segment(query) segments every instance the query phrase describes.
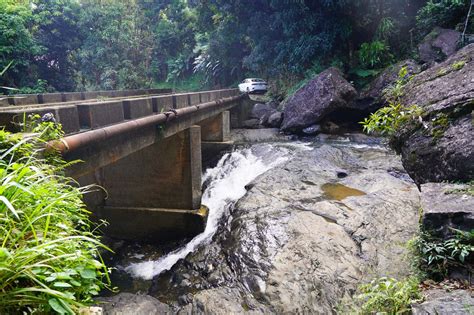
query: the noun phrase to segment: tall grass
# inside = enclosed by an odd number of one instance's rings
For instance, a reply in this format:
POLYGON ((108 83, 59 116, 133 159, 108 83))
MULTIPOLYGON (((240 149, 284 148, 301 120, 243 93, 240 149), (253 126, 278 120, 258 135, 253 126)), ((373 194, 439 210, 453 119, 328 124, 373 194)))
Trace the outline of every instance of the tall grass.
POLYGON ((47 164, 41 151, 43 136, 51 132, 52 123, 48 123, 46 129, 40 135, 26 138, 0 130, 0 314, 31 313, 36 314, 50 313, 73 314, 92 301, 92 297, 109 284, 108 271, 99 255, 99 249, 102 245, 92 230, 92 225, 88 218, 88 213, 82 200, 82 195, 87 188, 78 188, 71 179, 61 175, 64 164, 57 155, 54 161, 61 163, 47 164))

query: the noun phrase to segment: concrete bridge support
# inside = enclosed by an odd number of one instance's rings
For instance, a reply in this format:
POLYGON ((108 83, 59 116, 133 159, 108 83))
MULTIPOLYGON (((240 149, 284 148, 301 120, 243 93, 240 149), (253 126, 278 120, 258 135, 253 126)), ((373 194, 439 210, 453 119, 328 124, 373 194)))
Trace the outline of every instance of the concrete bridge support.
POLYGON ((98 217, 110 223, 105 232, 111 236, 123 238, 149 240, 153 242, 195 235, 204 230, 207 213, 201 209, 201 131, 199 126, 193 126, 172 136, 161 140, 114 163, 102 168, 99 177, 99 184, 106 189, 108 195, 96 212, 98 217))
POLYGON ((229 141, 230 137, 230 111, 224 111, 217 115, 209 118, 198 124, 201 126, 201 138, 203 142, 224 142, 229 141))

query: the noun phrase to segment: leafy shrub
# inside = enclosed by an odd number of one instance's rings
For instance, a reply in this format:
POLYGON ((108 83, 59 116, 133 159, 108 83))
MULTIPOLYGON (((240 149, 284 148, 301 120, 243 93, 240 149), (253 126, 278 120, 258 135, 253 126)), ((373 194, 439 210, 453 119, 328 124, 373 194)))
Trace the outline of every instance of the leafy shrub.
POLYGON ((359 61, 362 67, 370 69, 382 68, 389 64, 393 60, 393 56, 390 52, 390 47, 383 41, 376 40, 369 43, 363 43, 358 51, 359 61))
POLYGON ((439 239, 426 232, 420 234, 420 236, 411 241, 409 245, 417 258, 417 268, 428 277, 437 280, 441 280, 445 278, 451 268, 462 266, 467 267, 466 263, 472 260, 474 249, 474 230, 467 232, 458 230, 454 230, 455 232, 454 236, 446 240, 439 239))
POLYGON ((370 133, 375 133, 387 136, 393 136, 405 123, 416 122, 421 120, 422 110, 418 105, 404 106, 400 103, 400 100, 403 95, 403 87, 410 81, 411 77, 408 72, 407 67, 402 67, 399 72, 397 81, 383 91, 384 98, 388 102, 388 106, 381 108, 367 118, 364 119, 361 123, 365 132, 370 133))
POLYGON ((361 123, 365 132, 370 133, 375 133, 387 136, 392 136, 405 124, 411 122, 417 122, 422 113, 421 108, 416 105, 413 105, 409 107, 402 106, 401 104, 393 104, 389 106, 381 108, 367 118, 364 119, 361 123))
POLYGON ((469 4, 471 0, 429 0, 418 12, 416 19, 419 32, 423 35, 431 31, 434 27, 438 26, 448 28, 454 28, 458 23, 462 23, 466 17, 469 4))
POLYGON ((408 312, 410 309, 410 305, 421 298, 418 285, 419 283, 417 278, 411 278, 401 281, 391 278, 383 277, 374 280, 368 284, 359 287, 360 294, 355 299, 362 304, 359 311, 363 314, 373 314, 377 313, 392 314, 402 314, 408 312))
MULTIPOLYGON (((0 309, 0 313, 50 313, 71 314, 78 313, 79 309, 92 301, 92 297, 109 283, 108 272, 99 254, 99 248, 103 246, 92 232, 92 225, 88 218, 88 213, 82 200, 82 195, 88 188, 78 188, 71 185, 72 179, 59 175, 62 166, 48 165, 41 156, 41 148, 46 138, 56 134, 58 130, 51 130, 51 123, 47 123, 45 128, 38 136, 26 138, 0 130, 0 309)), ((37 126, 34 131, 39 132, 41 128, 37 126)))
POLYGON ((396 27, 394 19, 390 17, 385 17, 383 18, 382 18, 377 29, 376 34, 375 33, 376 37, 377 38, 381 40, 387 40, 393 35, 396 33, 396 27))

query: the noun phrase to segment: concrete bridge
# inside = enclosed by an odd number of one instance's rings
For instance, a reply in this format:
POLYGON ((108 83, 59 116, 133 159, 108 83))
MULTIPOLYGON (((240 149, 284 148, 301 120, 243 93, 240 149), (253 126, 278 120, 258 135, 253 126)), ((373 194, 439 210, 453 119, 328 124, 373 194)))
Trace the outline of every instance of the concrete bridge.
POLYGON ((195 235, 204 229, 208 211, 201 204, 202 153, 218 151, 222 145, 229 145, 230 127, 237 127, 246 119, 250 103, 246 95, 240 95, 236 89, 228 89, 192 93, 173 94, 166 90, 151 90, 109 91, 107 97, 99 97, 104 92, 80 93, 60 93, 52 95, 47 94, 9 99, 7 104, 0 108, 0 124, 12 130, 18 128, 16 123, 28 114, 52 112, 68 134, 62 139, 48 144, 49 148, 58 149, 68 161, 83 160, 68 169, 68 174, 82 186, 94 184, 104 188, 85 195, 86 203, 96 219, 104 219, 110 224, 104 229, 107 234, 121 238, 142 239, 157 241, 195 235))

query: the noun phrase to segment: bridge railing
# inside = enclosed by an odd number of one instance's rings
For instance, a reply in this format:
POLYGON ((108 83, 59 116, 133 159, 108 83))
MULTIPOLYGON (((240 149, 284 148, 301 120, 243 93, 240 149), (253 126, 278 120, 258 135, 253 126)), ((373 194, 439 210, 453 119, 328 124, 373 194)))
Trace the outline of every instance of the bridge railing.
POLYGON ((133 90, 121 90, 99 91, 77 92, 50 93, 38 94, 21 94, 9 96, 0 96, 0 106, 8 106, 17 105, 15 106, 27 105, 46 104, 68 102, 97 99, 98 98, 113 98, 126 97, 141 96, 163 94, 168 93, 172 93, 172 89, 135 89, 133 90))
POLYGON ((77 100, 62 102, 57 102, 0 107, 0 125, 11 131, 19 131, 25 117, 34 114, 44 115, 46 113, 53 113, 57 122, 61 123, 66 134, 70 134, 98 128, 130 120, 161 113, 171 109, 178 109, 217 100, 223 98, 239 95, 238 89, 226 89, 189 93, 161 94, 157 92, 168 92, 166 91, 154 89, 153 90, 107 91, 115 97, 108 99, 103 99, 105 92, 81 92, 81 99, 78 99, 77 93, 62 93, 44 94, 40 97, 42 101, 48 101, 60 100, 57 94, 61 94, 61 100, 77 98, 77 100), (144 91, 149 94, 143 95, 144 91))

